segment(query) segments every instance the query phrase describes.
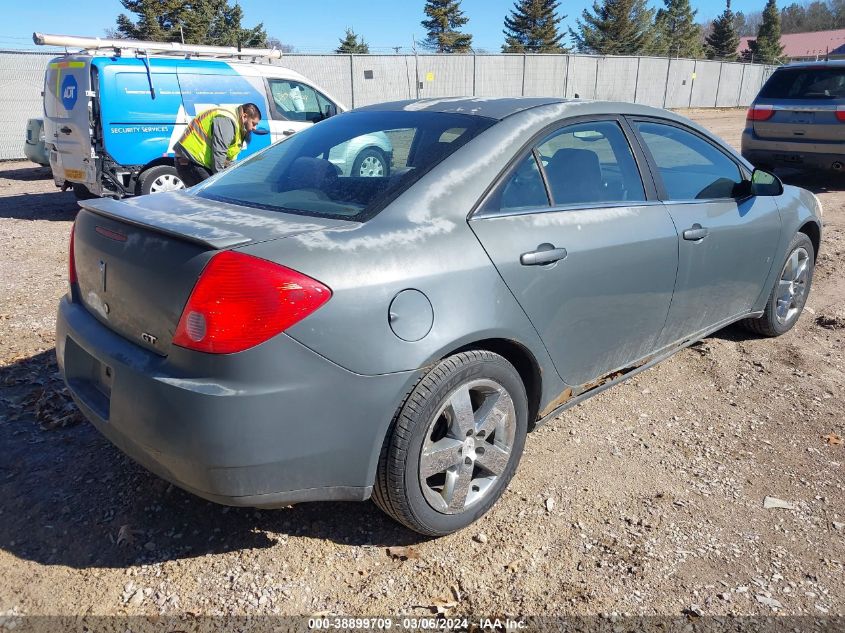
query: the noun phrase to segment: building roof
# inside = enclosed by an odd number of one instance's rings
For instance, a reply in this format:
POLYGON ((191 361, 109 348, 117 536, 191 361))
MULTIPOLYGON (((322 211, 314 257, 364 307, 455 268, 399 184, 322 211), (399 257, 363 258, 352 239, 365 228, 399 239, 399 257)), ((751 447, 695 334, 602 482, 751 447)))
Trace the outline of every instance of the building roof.
MULTIPOLYGON (((801 33, 783 34, 780 39, 781 43, 784 47, 784 56, 791 59, 821 57, 827 54, 834 55, 845 55, 845 29, 801 33)), ((738 49, 739 53, 748 48, 748 41, 757 38, 753 37, 741 37, 738 49)))

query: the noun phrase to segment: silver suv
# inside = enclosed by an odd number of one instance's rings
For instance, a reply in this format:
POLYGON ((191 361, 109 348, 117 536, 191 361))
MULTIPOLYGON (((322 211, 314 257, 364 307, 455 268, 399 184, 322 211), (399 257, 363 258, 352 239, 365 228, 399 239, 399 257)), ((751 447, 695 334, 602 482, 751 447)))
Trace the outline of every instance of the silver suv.
POLYGON ((778 68, 763 86, 749 109, 742 138, 742 155, 756 166, 765 169, 780 165, 798 168, 815 168, 843 171, 845 167, 845 60, 794 64, 778 68))

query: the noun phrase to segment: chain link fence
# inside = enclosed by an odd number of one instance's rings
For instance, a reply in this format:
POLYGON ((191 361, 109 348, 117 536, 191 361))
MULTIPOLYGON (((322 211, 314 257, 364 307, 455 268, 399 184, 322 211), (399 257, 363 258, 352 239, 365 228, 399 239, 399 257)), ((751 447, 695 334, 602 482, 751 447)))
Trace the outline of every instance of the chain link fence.
MULTIPOLYGON (((348 107, 357 107, 385 101, 432 97, 469 96, 544 96, 627 101, 668 108, 748 106, 775 67, 727 62, 649 57, 606 57, 567 55, 330 55, 289 55, 272 63, 293 69, 322 86, 348 107)), ((0 50, 0 160, 22 158, 27 119, 43 116, 42 97, 44 71, 55 52, 40 53, 0 50)))

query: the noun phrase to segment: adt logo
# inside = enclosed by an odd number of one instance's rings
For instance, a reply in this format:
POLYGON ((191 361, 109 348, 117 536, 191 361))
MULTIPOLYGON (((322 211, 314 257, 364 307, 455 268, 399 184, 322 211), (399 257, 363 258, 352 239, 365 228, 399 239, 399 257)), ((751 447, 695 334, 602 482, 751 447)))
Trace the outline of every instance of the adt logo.
POLYGON ((67 75, 62 82, 61 91, 61 98, 64 108, 69 111, 72 110, 77 100, 78 94, 78 85, 75 79, 72 75, 67 75))

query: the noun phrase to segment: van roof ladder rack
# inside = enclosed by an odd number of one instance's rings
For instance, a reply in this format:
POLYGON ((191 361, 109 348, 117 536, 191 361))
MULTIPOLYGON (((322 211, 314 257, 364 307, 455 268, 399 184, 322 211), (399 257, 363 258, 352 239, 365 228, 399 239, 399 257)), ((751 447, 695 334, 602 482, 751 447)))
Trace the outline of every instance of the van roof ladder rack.
POLYGON ((110 39, 36 33, 32 35, 34 43, 38 45, 57 46, 68 48, 78 48, 82 51, 88 52, 112 50, 119 54, 165 54, 189 58, 195 56, 219 58, 256 58, 278 59, 283 55, 279 49, 268 49, 227 47, 185 44, 177 42, 160 42, 124 39, 110 39))

